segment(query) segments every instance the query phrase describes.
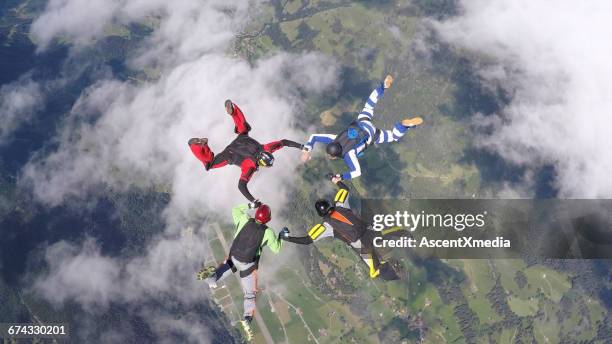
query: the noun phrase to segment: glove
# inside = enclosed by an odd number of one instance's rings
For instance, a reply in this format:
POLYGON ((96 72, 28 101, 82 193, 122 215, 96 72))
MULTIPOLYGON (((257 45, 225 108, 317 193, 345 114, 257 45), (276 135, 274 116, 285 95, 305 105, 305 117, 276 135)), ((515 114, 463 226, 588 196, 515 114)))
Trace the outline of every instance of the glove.
POLYGON ((279 239, 280 239, 284 240, 288 238, 290 233, 289 229, 287 227, 283 227, 281 231, 279 233, 279 239))
POLYGON ((262 203, 258 200, 257 199, 252 202, 248 203, 249 208, 251 209, 258 208, 262 203))
POLYGON ((325 176, 329 179, 334 183, 338 183, 337 182, 342 180, 342 176, 341 174, 337 174, 329 173, 325 176))

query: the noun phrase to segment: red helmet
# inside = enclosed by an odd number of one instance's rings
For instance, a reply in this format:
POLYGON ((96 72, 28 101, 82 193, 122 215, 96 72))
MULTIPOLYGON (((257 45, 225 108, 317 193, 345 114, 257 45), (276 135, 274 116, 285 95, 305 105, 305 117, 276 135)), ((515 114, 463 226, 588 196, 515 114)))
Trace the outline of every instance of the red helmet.
POLYGON ((255 215, 255 220, 260 223, 264 224, 270 221, 271 219, 271 211, 268 205, 262 204, 257 209, 255 215))

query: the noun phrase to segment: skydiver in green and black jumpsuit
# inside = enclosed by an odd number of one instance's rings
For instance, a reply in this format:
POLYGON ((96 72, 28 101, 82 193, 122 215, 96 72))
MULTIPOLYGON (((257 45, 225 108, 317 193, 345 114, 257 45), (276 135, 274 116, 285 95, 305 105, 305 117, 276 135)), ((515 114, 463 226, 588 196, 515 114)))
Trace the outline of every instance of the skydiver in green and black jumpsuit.
POLYGON ((267 205, 261 205, 257 209, 253 219, 247 214, 248 208, 256 208, 255 203, 237 205, 232 211, 233 220, 236 227, 235 235, 230 250, 229 257, 217 267, 208 267, 198 272, 198 279, 203 280, 212 288, 216 288, 218 283, 239 270, 240 279, 244 295, 244 318, 241 323, 249 341, 252 337, 252 332, 250 326, 256 307, 257 279, 257 269, 263 247, 267 246, 273 253, 278 253, 283 243, 272 229, 265 224, 271 220, 271 211, 267 205))

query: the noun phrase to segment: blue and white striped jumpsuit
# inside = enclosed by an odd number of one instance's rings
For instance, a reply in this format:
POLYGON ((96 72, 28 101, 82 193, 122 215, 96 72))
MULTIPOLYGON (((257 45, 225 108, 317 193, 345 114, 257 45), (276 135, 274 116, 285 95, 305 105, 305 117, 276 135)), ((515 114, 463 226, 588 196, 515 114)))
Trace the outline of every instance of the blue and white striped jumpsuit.
MULTIPOLYGON (((372 91, 357 119, 356 124, 368 133, 367 140, 347 152, 343 152, 343 158, 350 171, 341 174, 343 181, 361 176, 361 167, 358 158, 363 151, 372 143, 378 144, 396 142, 412 127, 407 127, 401 124, 401 122, 397 122, 393 128, 389 130, 381 130, 375 142, 373 142, 378 130, 372 122, 374 115, 374 108, 379 99, 381 99, 384 93, 384 87, 382 83, 372 91)), ((312 134, 303 148, 310 152, 316 143, 329 144, 335 139, 337 135, 331 134, 312 134)))

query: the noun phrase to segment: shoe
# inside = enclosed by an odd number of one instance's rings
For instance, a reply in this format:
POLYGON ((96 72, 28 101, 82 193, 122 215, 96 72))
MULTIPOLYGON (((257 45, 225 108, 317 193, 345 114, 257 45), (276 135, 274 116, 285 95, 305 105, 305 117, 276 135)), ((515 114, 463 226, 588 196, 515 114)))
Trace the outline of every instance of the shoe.
POLYGON ((392 85, 394 79, 393 78, 391 75, 387 75, 384 80, 383 83, 383 87, 386 89, 390 88, 392 85))
POLYGON ((247 342, 250 342, 253 338, 253 332, 251 327, 250 324, 252 320, 252 317, 248 316, 246 318, 240 322, 242 326, 243 331, 244 331, 247 342))
POLYGON ((196 274, 197 281, 198 280, 204 280, 214 275, 216 270, 217 269, 213 266, 207 266, 209 267, 204 267, 199 271, 196 274))
POLYGON ((227 99, 224 104, 225 106, 226 111, 228 115, 232 115, 233 113, 233 104, 231 100, 227 99))
POLYGON ((207 283, 210 289, 215 289, 217 288, 217 284, 215 278, 211 276, 203 280, 205 281, 203 282, 207 283))
POLYGON ((200 145, 198 146, 206 145, 208 140, 207 138, 192 138, 188 141, 188 145, 200 145))
POLYGON ((423 119, 420 117, 413 117, 415 118, 410 118, 402 120, 401 123, 403 126, 408 127, 414 127, 419 125, 423 123, 423 119))

